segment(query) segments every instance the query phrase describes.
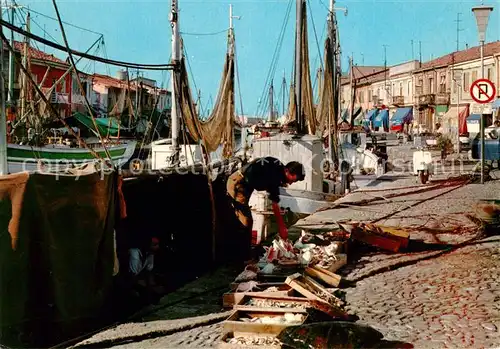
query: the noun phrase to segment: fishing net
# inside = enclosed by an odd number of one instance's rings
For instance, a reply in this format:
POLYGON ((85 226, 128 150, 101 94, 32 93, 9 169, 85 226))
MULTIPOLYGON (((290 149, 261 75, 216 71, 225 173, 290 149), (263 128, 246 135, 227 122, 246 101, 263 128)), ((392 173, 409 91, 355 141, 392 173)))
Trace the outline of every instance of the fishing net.
MULTIPOLYGON (((301 100, 302 112, 304 115, 307 126, 308 133, 313 135, 316 133, 317 121, 315 115, 315 109, 313 97, 313 93, 310 72, 308 42, 307 19, 307 15, 305 3, 304 2, 302 13, 303 13, 302 20, 301 51, 301 69, 302 73, 301 78, 302 87, 301 92, 301 100)), ((295 92, 291 91, 289 109, 287 123, 291 123, 297 120, 297 109, 295 92)))
POLYGON ((235 70, 234 59, 234 55, 227 53, 223 72, 218 94, 215 105, 211 114, 207 120, 203 121, 198 118, 191 94, 186 67, 184 58, 181 62, 179 81, 174 82, 178 87, 179 95, 178 99, 180 104, 183 120, 191 137, 197 142, 202 141, 208 152, 215 152, 220 145, 223 145, 223 154, 224 158, 228 158, 232 155, 233 149, 234 105, 234 76, 235 70))

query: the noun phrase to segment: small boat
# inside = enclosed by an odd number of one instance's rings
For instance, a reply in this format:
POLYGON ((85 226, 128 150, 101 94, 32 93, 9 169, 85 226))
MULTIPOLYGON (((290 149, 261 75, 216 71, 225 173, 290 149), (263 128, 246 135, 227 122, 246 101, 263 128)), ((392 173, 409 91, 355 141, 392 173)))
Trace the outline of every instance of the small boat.
MULTIPOLYGON (((68 169, 88 163, 92 163, 97 160, 90 150, 86 148, 73 148, 69 146, 61 144, 53 144, 45 145, 40 147, 27 145, 8 144, 7 151, 9 173, 16 173, 26 171, 36 171, 43 172, 64 171, 68 169)), ((119 167, 128 162, 134 153, 136 145, 136 141, 122 141, 118 144, 112 145, 108 145, 107 149, 114 165, 119 167)), ((105 148, 100 144, 89 144, 89 147, 93 149, 103 159, 107 158, 105 148)))

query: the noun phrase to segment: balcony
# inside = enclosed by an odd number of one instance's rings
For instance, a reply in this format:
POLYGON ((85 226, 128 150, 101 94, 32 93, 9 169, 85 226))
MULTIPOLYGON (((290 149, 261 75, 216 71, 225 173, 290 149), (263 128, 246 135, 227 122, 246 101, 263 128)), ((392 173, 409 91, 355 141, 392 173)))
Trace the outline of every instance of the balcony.
POLYGON ((437 93, 435 97, 435 104, 438 105, 448 105, 450 102, 450 93, 437 93))
POLYGON ((420 95, 417 97, 418 105, 420 106, 435 105, 435 94, 426 94, 424 95, 420 95))
POLYGON ((405 100, 404 96, 393 96, 392 99, 392 105, 397 106, 401 106, 405 104, 405 100))
MULTIPOLYGON (((68 93, 64 93, 53 91, 52 91, 50 95, 48 97, 49 102, 53 104, 69 104, 69 95, 68 93)), ((49 88, 42 88, 42 93, 47 94, 49 90, 49 88)))

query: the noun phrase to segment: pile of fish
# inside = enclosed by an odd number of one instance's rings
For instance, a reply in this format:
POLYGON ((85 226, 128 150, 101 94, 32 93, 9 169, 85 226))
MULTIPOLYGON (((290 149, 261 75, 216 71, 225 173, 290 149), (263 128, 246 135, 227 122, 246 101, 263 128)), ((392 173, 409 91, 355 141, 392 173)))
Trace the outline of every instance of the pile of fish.
POLYGON ((281 341, 274 337, 261 337, 251 336, 249 337, 240 337, 230 338, 226 339, 226 342, 230 344, 243 345, 249 346, 253 345, 264 346, 281 346, 281 341))
POLYGON ((253 299, 253 298, 248 301, 246 305, 251 306, 266 308, 302 308, 302 309, 306 308, 307 303, 301 302, 286 302, 278 300, 268 299, 253 299))
POLYGON ((251 323, 272 324, 282 324, 291 325, 302 324, 304 320, 304 315, 298 314, 287 313, 283 316, 266 317, 244 318, 240 318, 240 321, 245 322, 251 323))

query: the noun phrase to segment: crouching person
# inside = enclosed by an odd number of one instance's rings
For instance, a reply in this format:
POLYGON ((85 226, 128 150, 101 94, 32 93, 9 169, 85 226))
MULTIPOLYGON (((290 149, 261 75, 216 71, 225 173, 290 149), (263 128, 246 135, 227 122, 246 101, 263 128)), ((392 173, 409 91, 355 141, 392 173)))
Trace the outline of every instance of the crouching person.
POLYGON ((160 297, 160 293, 157 289, 153 272, 154 268, 155 255, 159 249, 159 238, 153 237, 146 246, 130 248, 129 251, 129 268, 128 272, 132 289, 134 290, 141 303, 152 304, 158 304, 160 297))

